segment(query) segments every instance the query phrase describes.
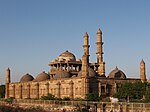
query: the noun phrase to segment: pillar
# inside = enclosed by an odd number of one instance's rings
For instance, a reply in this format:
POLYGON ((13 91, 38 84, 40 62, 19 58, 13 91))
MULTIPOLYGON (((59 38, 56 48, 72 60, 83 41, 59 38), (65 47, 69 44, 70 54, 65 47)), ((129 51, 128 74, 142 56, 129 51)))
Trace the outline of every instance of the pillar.
POLYGON ((46 95, 50 94, 49 93, 49 83, 47 83, 45 84, 46 88, 46 95))
POLYGON ((100 82, 98 83, 99 89, 99 96, 101 96, 101 83, 100 82))
POLYGON ((15 85, 12 86, 13 90, 12 88, 13 96, 15 99, 15 85))
POLYGON ((30 84, 27 84, 27 97, 29 100, 30 96, 30 84))
POLYGON ((59 81, 56 85, 57 85, 57 97, 60 98, 61 98, 61 92, 60 88, 61 84, 59 81))
POLYGON ((6 85, 5 90, 5 98, 9 98, 9 83, 11 82, 10 77, 10 69, 8 69, 10 68, 6 69, 6 76, 5 87, 6 85))
POLYGON ((144 60, 142 58, 142 61, 140 63, 140 77, 141 81, 146 81, 146 69, 144 60))
POLYGON ((34 86, 36 86, 36 98, 39 99, 39 83, 38 83, 34 86))
POLYGON ((70 88, 69 87, 70 91, 69 89, 70 93, 69 95, 72 100, 74 98, 73 87, 73 83, 74 85, 73 81, 71 81, 69 82, 70 88))
POLYGON ((23 95, 22 94, 22 85, 19 85, 19 97, 21 100, 23 95))

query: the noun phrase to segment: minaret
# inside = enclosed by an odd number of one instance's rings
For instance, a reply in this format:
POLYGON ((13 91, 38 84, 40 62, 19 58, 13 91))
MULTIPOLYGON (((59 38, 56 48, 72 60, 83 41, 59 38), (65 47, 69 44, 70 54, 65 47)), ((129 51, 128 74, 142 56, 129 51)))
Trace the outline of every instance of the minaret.
POLYGON ((84 37, 84 43, 83 47, 84 51, 84 55, 86 55, 88 59, 87 61, 89 62, 89 46, 90 48, 89 41, 89 37, 87 32, 85 32, 84 37))
POLYGON ((97 49, 97 54, 96 52, 97 56, 97 63, 99 63, 103 62, 103 48, 102 35, 102 30, 101 32, 100 27, 97 32, 97 43, 96 41, 97 49))
POLYGON ((101 76, 105 76, 105 62, 103 60, 103 48, 102 35, 102 30, 101 32, 100 27, 97 32, 97 40, 96 44, 97 46, 97 54, 96 52, 97 56, 97 64, 99 65, 98 70, 98 74, 101 76))
POLYGON ((89 37, 87 31, 84 35, 84 42, 83 46, 84 52, 82 58, 82 77, 87 77, 88 76, 88 72, 89 60, 89 46, 90 48, 89 41, 89 37))
POLYGON ((6 70, 6 78, 5 87, 6 85, 5 90, 5 98, 9 98, 9 83, 11 82, 10 77, 10 69, 8 67, 6 70))
POLYGON ((146 69, 144 60, 142 58, 142 61, 140 63, 140 77, 141 81, 146 81, 146 69))

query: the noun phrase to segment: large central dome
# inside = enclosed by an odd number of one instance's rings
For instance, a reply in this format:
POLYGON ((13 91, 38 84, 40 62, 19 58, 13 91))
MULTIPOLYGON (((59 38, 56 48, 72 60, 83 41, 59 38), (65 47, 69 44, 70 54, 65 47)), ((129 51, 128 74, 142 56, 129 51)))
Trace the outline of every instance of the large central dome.
POLYGON ((76 61, 76 59, 75 55, 71 53, 67 50, 68 51, 66 51, 59 55, 58 60, 61 61, 61 60, 64 61, 76 61))

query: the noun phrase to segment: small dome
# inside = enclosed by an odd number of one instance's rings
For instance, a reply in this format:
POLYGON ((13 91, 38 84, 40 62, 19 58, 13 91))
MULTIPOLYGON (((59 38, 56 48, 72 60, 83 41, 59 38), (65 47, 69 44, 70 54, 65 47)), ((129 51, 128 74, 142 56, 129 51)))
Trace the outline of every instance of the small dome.
POLYGON ((39 82, 40 81, 42 81, 50 79, 50 76, 46 73, 43 71, 42 73, 38 74, 35 80, 39 82))
POLYGON ((27 73, 28 74, 26 74, 23 76, 22 77, 20 80, 20 82, 26 82, 34 80, 33 76, 31 76, 31 75, 27 73))
POLYGON ((55 75, 53 77, 54 79, 63 78, 69 78, 70 76, 71 75, 67 72, 62 70, 61 71, 57 71, 55 75))
MULTIPOLYGON (((88 73, 90 74, 87 74, 91 77, 92 77, 96 76, 96 72, 91 68, 88 68, 88 73)), ((83 70, 79 71, 78 76, 82 76, 82 71, 83 70)))
POLYGON ((58 60, 61 61, 76 61, 76 59, 75 55, 69 52, 70 51, 67 51, 63 52, 63 53, 59 55, 58 60))
POLYGON ((120 70, 116 67, 115 69, 111 71, 108 77, 109 78, 122 79, 126 79, 126 76, 123 71, 120 70))

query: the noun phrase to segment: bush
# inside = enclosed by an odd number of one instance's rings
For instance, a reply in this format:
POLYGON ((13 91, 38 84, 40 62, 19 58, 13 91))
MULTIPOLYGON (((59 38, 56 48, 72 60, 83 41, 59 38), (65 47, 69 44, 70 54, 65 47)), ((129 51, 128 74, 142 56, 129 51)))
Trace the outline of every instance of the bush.
POLYGON ((42 95, 41 100, 56 100, 58 98, 55 98, 55 96, 51 94, 46 95, 48 96, 43 96, 42 95))
POLYGON ((71 100, 69 97, 64 97, 62 100, 68 101, 71 100))
POLYGON ((86 95, 86 99, 84 100, 91 101, 99 101, 103 99, 96 94, 94 93, 90 93, 86 95))
POLYGON ((5 99, 5 103, 6 102, 10 104, 12 104, 14 99, 15 98, 12 97, 5 99))

